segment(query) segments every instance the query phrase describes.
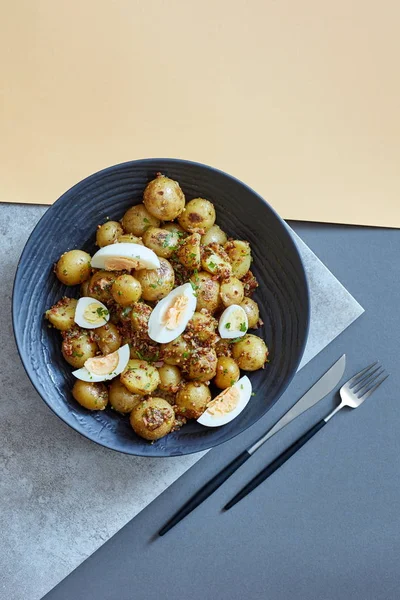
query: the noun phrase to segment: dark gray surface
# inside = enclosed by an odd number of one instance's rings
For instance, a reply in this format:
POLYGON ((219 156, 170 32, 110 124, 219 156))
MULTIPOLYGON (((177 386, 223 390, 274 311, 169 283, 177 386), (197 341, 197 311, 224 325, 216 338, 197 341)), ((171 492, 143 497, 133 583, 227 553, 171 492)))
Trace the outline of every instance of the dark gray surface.
POLYGON ((394 600, 399 598, 400 518, 400 427, 398 357, 400 277, 397 262, 400 251, 400 231, 295 223, 293 227, 365 308, 366 313, 298 374, 287 392, 265 417, 249 431, 209 453, 46 596, 46 600, 116 600, 172 598, 178 600, 226 599, 319 600, 394 600), (211 498, 162 539, 155 536, 157 530, 193 492, 285 412, 295 401, 344 351, 348 357, 347 376, 376 359, 380 359, 392 376, 359 410, 341 413, 271 478, 229 512, 221 514, 220 509, 241 486, 272 458, 333 406, 332 395, 273 438, 211 498))

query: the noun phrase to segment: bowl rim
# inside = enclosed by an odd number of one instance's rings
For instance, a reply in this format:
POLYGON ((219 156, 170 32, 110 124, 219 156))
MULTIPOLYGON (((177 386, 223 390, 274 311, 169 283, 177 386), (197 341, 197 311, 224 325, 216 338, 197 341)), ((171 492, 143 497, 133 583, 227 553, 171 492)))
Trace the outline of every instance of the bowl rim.
POLYGON ((152 458, 166 458, 189 455, 199 452, 205 452, 230 441, 254 426, 275 404, 286 391, 297 372, 306 347, 310 328, 310 292, 308 279, 298 247, 290 232, 289 227, 285 221, 269 203, 257 192, 250 186, 238 178, 220 169, 200 162, 177 158, 156 157, 154 158, 144 158, 121 162, 101 169, 87 176, 72 186, 54 201, 36 223, 25 243, 17 264, 13 282, 11 306, 13 333, 20 359, 31 384, 41 398, 54 414, 74 431, 91 441, 110 450, 132 456, 140 456, 152 458), (301 270, 301 274, 305 288, 306 304, 307 311, 304 336, 297 360, 293 367, 293 371, 283 386, 279 394, 270 405, 266 412, 261 415, 254 423, 231 435, 227 439, 219 441, 201 450, 194 449, 183 453, 167 454, 154 452, 150 455, 139 451, 135 453, 125 449, 119 449, 88 434, 78 430, 69 423, 41 393, 31 375, 31 369, 22 349, 22 342, 17 334, 16 315, 18 309, 15 294, 17 280, 19 276, 20 265, 28 250, 28 245, 38 226, 41 222, 54 208, 57 204, 67 199, 73 190, 85 182, 89 182, 100 175, 109 173, 119 168, 139 163, 144 165, 159 161, 167 161, 171 163, 191 165, 218 173, 232 180, 252 193, 260 202, 268 207, 282 226, 298 260, 301 270))

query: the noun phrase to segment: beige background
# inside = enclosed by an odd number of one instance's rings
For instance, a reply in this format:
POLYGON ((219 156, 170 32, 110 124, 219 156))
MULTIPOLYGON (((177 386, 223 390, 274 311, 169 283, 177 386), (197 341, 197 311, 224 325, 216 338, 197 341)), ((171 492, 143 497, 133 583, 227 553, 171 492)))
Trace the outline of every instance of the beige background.
POLYGON ((396 0, 301 0, 203 1, 179 0, 0 0, 0 50, 2 73, 0 80, 0 195, 1 201, 51 203, 80 178, 111 164, 142 157, 181 157, 208 163, 238 176, 260 192, 286 218, 303 219, 400 227, 400 35, 400 3, 396 0))

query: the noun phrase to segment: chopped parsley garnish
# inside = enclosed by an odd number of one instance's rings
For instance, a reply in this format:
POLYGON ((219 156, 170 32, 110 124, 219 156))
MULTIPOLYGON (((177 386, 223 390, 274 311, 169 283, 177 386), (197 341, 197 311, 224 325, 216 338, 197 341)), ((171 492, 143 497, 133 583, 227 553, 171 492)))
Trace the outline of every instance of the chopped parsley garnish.
POLYGON ((107 309, 100 307, 99 306, 96 310, 98 316, 104 318, 109 315, 109 311, 107 309))
POLYGON ((156 362, 159 358, 159 351, 156 351, 154 355, 151 355, 147 356, 138 350, 135 350, 136 356, 141 360, 143 360, 147 362, 156 362))
POLYGON ((171 242, 171 239, 173 235, 171 232, 167 234, 163 243, 162 246, 165 248, 169 246, 171 242))
POLYGON ((156 287, 157 289, 157 283, 153 284, 149 284, 151 288, 155 289, 156 287))
POLYGON ((245 322, 242 322, 240 325, 240 331, 242 332, 246 332, 247 328, 245 322))
POLYGON ((235 343, 241 340, 242 338, 240 337, 236 337, 238 338, 231 339, 230 338, 229 343, 235 343))
POLYGON ((253 392, 252 391, 251 396, 255 396, 256 394, 257 393, 253 392))
POLYGON ((196 291, 198 290, 199 286, 194 283, 194 282, 190 280, 190 284, 191 284, 193 290, 196 291))
POLYGON ((213 262, 211 260, 208 264, 209 268, 213 269, 213 270, 215 269, 217 265, 213 262))
POLYGON ((190 353, 188 352, 183 352, 182 356, 183 356, 184 359, 188 358, 190 355, 190 353))
POLYGON ((143 218, 143 222, 147 224, 151 223, 150 222, 147 218, 143 218))
POLYGON ((225 328, 229 330, 231 326, 231 324, 229 321, 227 324, 226 322, 225 328))
POLYGON ((79 358, 83 357, 83 353, 79 353, 75 351, 73 351, 72 354, 73 357, 79 357, 79 358))

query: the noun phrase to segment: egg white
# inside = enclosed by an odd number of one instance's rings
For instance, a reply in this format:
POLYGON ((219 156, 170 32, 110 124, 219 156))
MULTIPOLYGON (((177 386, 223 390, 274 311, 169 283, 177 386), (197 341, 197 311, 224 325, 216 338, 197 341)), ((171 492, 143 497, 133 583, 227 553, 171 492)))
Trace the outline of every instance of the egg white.
POLYGON ((197 422, 206 427, 216 427, 224 425, 230 422, 238 416, 244 409, 247 405, 252 395, 252 386, 250 380, 247 376, 242 376, 232 387, 236 388, 239 391, 240 397, 239 401, 236 407, 231 411, 221 415, 213 415, 207 409, 197 420, 197 422))
POLYGON ((130 351, 129 344, 125 344, 125 345, 119 348, 117 352, 119 359, 117 367, 110 373, 103 375, 99 375, 92 373, 85 367, 79 369, 72 372, 74 376, 82 381, 93 383, 102 382, 112 379, 121 374, 126 367, 128 363, 130 356, 130 351))
POLYGON ((110 317, 109 312, 107 308, 104 304, 97 300, 93 298, 89 297, 83 297, 78 300, 75 311, 74 320, 76 324, 83 328, 88 329, 94 329, 100 327, 104 325, 108 322, 110 317), (101 316, 97 323, 92 323, 85 318, 84 314, 87 307, 92 304, 95 304, 102 312, 101 316))
POLYGON ((246 313, 242 307, 238 305, 229 305, 223 312, 219 320, 218 330, 221 338, 227 339, 231 339, 244 336, 247 332, 248 328, 248 319, 246 313), (246 327, 241 329, 242 324, 246 327))
POLYGON ((91 266, 94 268, 105 269, 106 260, 110 258, 125 258, 137 260, 140 264, 136 269, 156 269, 160 267, 160 262, 158 256, 150 249, 140 244, 122 243, 114 243, 99 249, 94 255, 91 260, 91 266))
POLYGON ((151 313, 148 324, 148 334, 151 339, 159 343, 168 343, 172 341, 182 334, 195 311, 196 307, 196 297, 191 284, 187 283, 174 289, 164 298, 158 303, 151 313), (183 313, 180 323, 173 329, 168 329, 163 323, 164 317, 166 312, 173 302, 176 297, 182 295, 188 298, 188 303, 183 313))

